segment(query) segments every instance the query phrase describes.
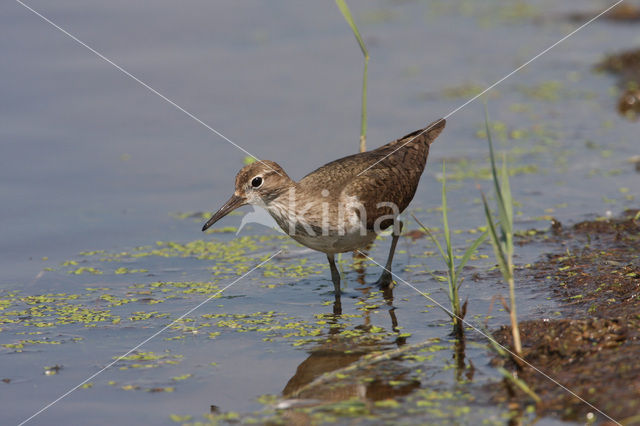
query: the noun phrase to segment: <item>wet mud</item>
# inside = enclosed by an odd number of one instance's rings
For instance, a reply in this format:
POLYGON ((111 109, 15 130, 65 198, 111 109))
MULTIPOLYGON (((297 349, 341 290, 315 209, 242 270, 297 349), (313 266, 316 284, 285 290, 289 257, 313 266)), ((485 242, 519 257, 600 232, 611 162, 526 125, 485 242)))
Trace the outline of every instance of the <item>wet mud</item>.
MULTIPOLYGON (((560 319, 542 318, 520 322, 524 359, 571 391, 567 391, 529 366, 515 364, 502 358, 494 358, 493 363, 507 367, 516 373, 541 399, 536 411, 538 415, 553 415, 569 421, 591 420, 604 423, 614 420, 623 424, 640 424, 640 285, 640 223, 637 210, 627 210, 620 218, 580 222, 567 230, 559 230, 551 240, 559 249, 525 271, 528 279, 547 288, 562 302, 560 319)), ((532 398, 506 381, 492 387, 495 401, 529 405, 532 398)), ((510 345, 511 327, 505 327, 493 334, 500 343, 510 345)))
POLYGON ((640 49, 634 49, 609 55, 602 61, 596 65, 596 70, 601 71, 605 71, 614 74, 618 77, 618 87, 620 91, 617 107, 620 114, 632 120, 637 120, 640 113, 640 49))
MULTIPOLYGON (((608 21, 620 23, 634 23, 640 20, 640 7, 631 3, 622 3, 604 14, 601 18, 608 21)), ((592 12, 574 12, 567 15, 565 18, 571 22, 581 23, 594 18, 601 12, 599 11, 594 11, 592 12)))

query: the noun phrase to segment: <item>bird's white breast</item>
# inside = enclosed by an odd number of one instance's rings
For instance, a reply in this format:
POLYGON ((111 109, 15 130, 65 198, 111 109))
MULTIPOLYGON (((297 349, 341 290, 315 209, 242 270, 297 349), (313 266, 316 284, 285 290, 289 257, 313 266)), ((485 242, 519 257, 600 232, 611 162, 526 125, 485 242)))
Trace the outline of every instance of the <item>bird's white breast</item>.
POLYGON ((369 230, 364 236, 359 232, 354 234, 307 236, 300 234, 290 236, 295 240, 304 245, 312 249, 326 253, 339 253, 351 251, 358 249, 362 249, 369 245, 376 238, 376 234, 369 230))
POLYGON ((369 245, 376 237, 376 233, 368 230, 361 224, 364 210, 356 196, 342 197, 341 204, 344 208, 337 216, 324 218, 318 211, 322 211, 320 203, 314 214, 302 215, 290 209, 288 205, 274 201, 265 207, 280 226, 289 236, 301 244, 315 250, 327 253, 341 253, 363 248, 369 245), (308 227, 292 225, 296 223, 301 224, 306 223, 308 227))

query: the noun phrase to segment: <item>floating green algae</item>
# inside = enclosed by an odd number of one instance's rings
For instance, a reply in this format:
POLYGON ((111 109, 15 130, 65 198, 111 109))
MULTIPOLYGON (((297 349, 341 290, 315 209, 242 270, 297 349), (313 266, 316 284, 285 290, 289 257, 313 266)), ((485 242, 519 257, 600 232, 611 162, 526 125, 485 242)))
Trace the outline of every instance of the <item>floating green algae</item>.
MULTIPOLYGON (((372 288, 350 289, 358 294, 349 304, 349 312, 338 317, 328 313, 311 314, 300 308, 290 313, 280 304, 258 308, 247 305, 238 313, 228 311, 244 304, 228 303, 231 297, 257 297, 249 291, 239 295, 219 294, 222 289, 282 246, 298 247, 284 235, 242 237, 226 242, 223 236, 186 242, 166 241, 119 251, 92 250, 59 265, 56 270, 46 272, 41 280, 60 281, 61 291, 34 295, 20 292, 0 293, 0 324, 3 332, 16 337, 2 343, 16 347, 2 347, 6 351, 26 351, 30 346, 45 348, 51 336, 17 335, 38 330, 54 333, 61 331, 83 334, 90 339, 97 335, 118 333, 126 339, 124 332, 138 338, 170 325, 156 341, 163 346, 177 351, 190 345, 225 345, 244 334, 246 339, 270 351, 285 347, 313 352, 341 348, 349 356, 393 345, 396 341, 410 339, 411 333, 400 326, 382 327, 379 320, 389 312, 391 305, 385 292, 372 288), (205 312, 196 312, 173 323, 175 318, 208 298, 216 298, 205 312), (67 273, 82 269, 82 273, 67 273), (94 275, 91 270, 103 272, 94 275)), ((85 390, 94 392, 107 385, 122 391, 140 391, 152 393, 170 393, 192 385, 201 370, 184 370, 183 356, 176 353, 146 350, 131 354, 117 361, 114 368, 115 380, 98 380, 85 390)), ((269 298, 283 286, 302 282, 306 286, 314 285, 312 297, 323 297, 313 306, 329 306, 335 303, 333 295, 317 294, 328 282, 325 275, 321 280, 312 279, 328 272, 324 262, 287 250, 285 254, 252 273, 248 279, 260 297, 271 292, 269 288, 276 288, 269 298)), ((343 404, 329 410, 318 410, 318 416, 346 416, 359 405, 343 404)), ((394 389, 406 389, 414 386, 413 378, 390 376, 385 382, 394 389)), ((402 361, 407 364, 417 364, 416 372, 421 373, 420 362, 431 361, 438 352, 417 354, 402 361)), ((390 401, 375 404, 374 413, 394 409, 390 401)), ((216 373, 212 359, 198 365, 207 369, 206 375, 216 373)), ((415 274, 427 269, 418 260, 410 269, 415 274)), ((345 255, 340 264, 346 271, 351 265, 345 255)), ((414 247, 418 257, 427 257, 422 247, 414 247)), ((62 343, 83 344, 81 340, 68 339, 62 343)), ((225 413, 220 416, 229 420, 235 414, 225 413)), ((378 269, 373 263, 363 262, 366 266, 378 269)), ((370 376, 361 381, 368 384, 370 376)), ((404 246, 397 252, 406 253, 404 246)))
MULTIPOLYGON (((504 412, 486 406, 468 389, 450 389, 444 381, 434 379, 433 366, 440 362, 430 363, 436 354, 448 355, 453 346, 434 338, 423 345, 389 358, 382 357, 382 362, 369 363, 368 359, 375 360, 382 352, 378 352, 375 345, 370 347, 373 352, 364 356, 358 361, 350 360, 345 368, 329 373, 326 380, 317 379, 310 385, 304 371, 298 371, 301 382, 297 382, 295 377, 290 380, 287 389, 293 382, 302 385, 302 390, 286 389, 284 396, 262 395, 256 400, 265 406, 262 411, 244 414, 232 412, 208 414, 203 415, 205 422, 186 423, 191 425, 227 423, 231 421, 246 424, 289 424, 293 419, 300 424, 349 423, 356 417, 360 423, 370 421, 378 423, 398 424, 422 422, 431 424, 472 423, 480 421, 484 424, 504 424, 504 412)), ((318 348, 318 357, 331 352, 331 346, 323 345, 318 348)), ((335 353, 336 358, 345 347, 338 346, 335 353)), ((315 356, 312 350, 309 360, 315 356)))
MULTIPOLYGON (((58 273, 70 275, 67 286, 74 291, 39 294, 23 294, 17 291, 0 293, 0 332, 20 333, 24 330, 67 327, 117 327, 123 324, 139 323, 148 324, 166 323, 172 317, 167 313, 146 309, 144 305, 153 305, 173 300, 201 296, 211 296, 220 291, 219 280, 243 274, 268 256, 258 252, 282 240, 279 236, 244 236, 231 241, 199 240, 184 243, 172 242, 158 242, 153 245, 136 247, 127 251, 111 252, 103 250, 83 251, 78 259, 71 259, 61 263, 58 270, 45 271, 45 279, 55 280, 58 273), (203 263, 201 269, 209 269, 210 281, 159 281, 140 276, 146 274, 151 277, 157 274, 156 269, 163 266, 163 262, 150 262, 149 259, 166 259, 170 258, 183 259, 189 258, 203 263), (127 277, 125 282, 108 279, 109 273, 119 277, 136 276, 134 283, 127 277), (95 285, 96 280, 109 285, 95 285)), ((295 259, 289 259, 277 268, 271 268, 266 272, 289 278, 306 276, 319 271, 295 259)), ((16 349, 36 342, 19 341, 6 343, 5 349, 16 349)))
POLYGON ((68 324, 81 324, 85 326, 93 326, 97 323, 111 321, 113 317, 109 310, 87 307, 82 305, 82 295, 59 293, 34 296, 15 296, 5 301, 3 310, 0 314, 0 324, 7 324, 20 325, 24 327, 51 327, 68 324))
POLYGON ((157 353, 150 351, 138 351, 124 357, 113 357, 118 361, 116 365, 121 370, 126 370, 132 368, 157 368, 166 365, 174 365, 178 364, 182 361, 183 357, 182 355, 174 355, 167 351, 163 353, 157 353))
POLYGON ((79 267, 79 268, 67 271, 70 274, 80 275, 86 273, 97 275, 101 275, 104 272, 94 267, 79 267))
POLYGON ((127 274, 141 273, 145 273, 149 271, 146 269, 130 269, 126 267, 119 267, 121 268, 117 268, 114 272, 116 275, 127 274))

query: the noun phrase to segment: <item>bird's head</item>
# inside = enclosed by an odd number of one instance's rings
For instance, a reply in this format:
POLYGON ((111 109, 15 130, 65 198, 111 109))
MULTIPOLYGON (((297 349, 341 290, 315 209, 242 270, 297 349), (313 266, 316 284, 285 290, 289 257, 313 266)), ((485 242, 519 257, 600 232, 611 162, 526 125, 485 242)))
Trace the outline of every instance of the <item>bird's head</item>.
POLYGON ((270 202, 289 189, 293 182, 280 166, 276 162, 265 160, 259 160, 242 168, 236 176, 234 193, 228 201, 207 221, 202 230, 204 231, 232 211, 246 204, 258 205, 264 207, 268 206, 270 202))

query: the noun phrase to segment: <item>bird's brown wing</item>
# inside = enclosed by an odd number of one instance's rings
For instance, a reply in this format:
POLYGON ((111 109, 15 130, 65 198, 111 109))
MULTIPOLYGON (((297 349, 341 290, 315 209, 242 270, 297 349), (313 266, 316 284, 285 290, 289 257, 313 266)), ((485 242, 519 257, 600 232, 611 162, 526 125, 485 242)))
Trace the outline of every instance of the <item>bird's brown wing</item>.
POLYGON ((386 157, 391 156, 395 158, 404 155, 403 150, 410 146, 426 146, 428 151, 428 145, 442 132, 446 123, 445 119, 440 119, 419 130, 413 132, 374 150, 348 156, 335 160, 320 167, 302 178, 299 182, 303 187, 328 189, 332 192, 337 189, 341 190, 356 176, 368 169, 384 167, 386 157))
POLYGON ((384 155, 375 151, 371 151, 347 156, 330 162, 322 166, 305 176, 299 181, 299 185, 310 190, 319 190, 326 189, 333 193, 340 192, 349 182, 353 177, 384 157, 384 155))
POLYGON ((366 213, 366 227, 371 230, 385 229, 393 223, 393 216, 403 211, 411 201, 414 195, 427 160, 430 145, 445 127, 445 120, 441 119, 420 130, 411 133, 401 138, 368 153, 373 161, 367 161, 367 166, 353 176, 344 187, 342 193, 346 196, 356 196, 363 206, 366 213), (382 216, 386 217, 376 227, 376 221, 382 216))

